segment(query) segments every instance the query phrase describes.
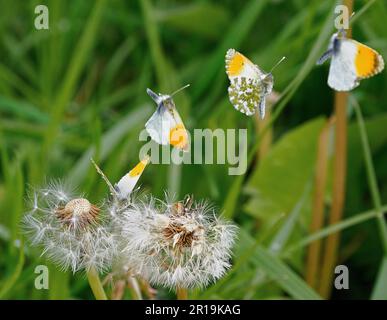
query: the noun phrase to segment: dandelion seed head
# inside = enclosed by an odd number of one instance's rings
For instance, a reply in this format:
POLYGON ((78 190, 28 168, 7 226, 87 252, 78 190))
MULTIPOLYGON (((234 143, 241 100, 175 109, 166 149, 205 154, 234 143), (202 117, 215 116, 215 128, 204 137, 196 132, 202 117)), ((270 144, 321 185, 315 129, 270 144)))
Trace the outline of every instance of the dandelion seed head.
POLYGON ((236 227, 224 221, 216 216, 214 208, 205 202, 194 202, 192 197, 186 197, 183 201, 173 202, 167 197, 166 202, 150 198, 132 203, 122 214, 119 224, 120 243, 122 247, 122 252, 126 260, 127 269, 131 270, 156 285, 166 286, 172 288, 181 287, 188 288, 205 286, 221 277, 230 266, 231 252, 236 232, 236 227))
POLYGON ((58 182, 49 184, 47 188, 34 191, 32 198, 32 210, 25 215, 22 222, 22 226, 32 245, 40 247, 42 251, 41 255, 56 263, 63 270, 71 270, 75 272, 83 269, 88 270, 93 267, 99 271, 103 271, 109 268, 116 253, 116 242, 109 229, 109 225, 105 222, 100 208, 81 195, 77 194, 69 187, 58 182))

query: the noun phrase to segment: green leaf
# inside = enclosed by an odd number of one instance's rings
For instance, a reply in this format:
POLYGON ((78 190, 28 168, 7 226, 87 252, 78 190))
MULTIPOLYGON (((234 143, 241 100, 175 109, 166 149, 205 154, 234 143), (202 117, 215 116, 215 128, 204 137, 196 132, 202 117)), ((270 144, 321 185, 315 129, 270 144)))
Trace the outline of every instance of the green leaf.
POLYGON ((310 121, 300 126, 285 134, 272 148, 256 169, 249 181, 246 189, 252 196, 246 207, 247 212, 256 217, 265 217, 265 224, 270 220, 277 218, 280 214, 290 212, 300 198, 306 185, 313 173, 316 155, 316 147, 319 133, 324 125, 324 121, 321 117, 310 121))

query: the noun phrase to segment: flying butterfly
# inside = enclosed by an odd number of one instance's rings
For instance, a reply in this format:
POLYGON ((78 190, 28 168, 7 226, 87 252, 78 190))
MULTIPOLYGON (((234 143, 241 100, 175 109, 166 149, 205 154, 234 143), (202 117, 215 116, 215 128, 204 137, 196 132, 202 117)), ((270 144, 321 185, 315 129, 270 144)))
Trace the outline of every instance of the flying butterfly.
POLYGON ((109 187, 111 194, 115 197, 120 200, 127 200, 129 196, 132 192, 140 177, 145 168, 149 162, 149 156, 145 156, 137 165, 126 174, 113 186, 109 180, 103 172, 94 161, 92 158, 91 160, 95 167, 97 171, 101 176, 109 187))
POLYGON ((234 49, 229 49, 226 54, 225 59, 226 72, 230 81, 230 85, 228 88, 229 99, 235 109, 249 116, 253 115, 257 109, 259 110, 260 118, 263 119, 265 115, 265 108, 266 96, 272 92, 274 80, 271 71, 277 66, 286 58, 284 57, 275 65, 269 73, 266 73, 255 64, 243 55, 234 49))
POLYGON ((170 144, 176 148, 185 151, 189 151, 190 145, 187 131, 177 110, 174 102, 172 96, 189 86, 188 84, 170 95, 164 94, 157 94, 148 88, 147 91, 148 95, 157 103, 157 109, 145 125, 146 130, 154 141, 160 144, 165 145, 170 144))
POLYGON ((345 30, 340 30, 331 37, 330 43, 328 49, 320 58, 317 62, 318 66, 324 63, 327 59, 331 58, 331 62, 329 71, 328 82, 329 87, 337 91, 349 91, 355 88, 360 84, 360 80, 371 77, 381 72, 384 68, 384 62, 382 56, 373 49, 352 39, 347 38, 345 30))

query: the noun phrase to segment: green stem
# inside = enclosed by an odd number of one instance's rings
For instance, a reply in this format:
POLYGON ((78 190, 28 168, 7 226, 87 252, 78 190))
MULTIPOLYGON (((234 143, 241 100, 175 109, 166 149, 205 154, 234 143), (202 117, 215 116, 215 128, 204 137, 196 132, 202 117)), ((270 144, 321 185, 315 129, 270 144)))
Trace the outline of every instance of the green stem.
POLYGON ((88 281, 94 295, 97 300, 107 300, 107 298, 106 294, 104 290, 98 274, 96 270, 92 267, 87 273, 88 281))
POLYGON ((384 220, 382 206, 381 198, 378 186, 374 167, 372 159, 371 151, 367 134, 363 116, 359 105, 356 100, 352 96, 351 101, 355 111, 360 133, 362 144, 366 167, 368 179, 369 186, 374 206, 377 213, 377 218, 379 229, 379 231, 382 242, 384 253, 387 254, 387 228, 386 224, 384 220))

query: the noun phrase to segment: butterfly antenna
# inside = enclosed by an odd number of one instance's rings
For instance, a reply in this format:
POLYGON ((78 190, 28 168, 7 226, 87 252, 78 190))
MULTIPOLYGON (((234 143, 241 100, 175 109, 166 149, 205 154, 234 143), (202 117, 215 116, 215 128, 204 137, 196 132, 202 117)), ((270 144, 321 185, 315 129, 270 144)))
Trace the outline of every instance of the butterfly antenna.
POLYGON ((271 74, 273 70, 287 58, 284 56, 271 68, 270 72, 271 74))
POLYGON ((185 89, 191 85, 189 84, 186 85, 180 88, 174 92, 170 95, 172 97, 173 96, 177 93, 185 89))
POLYGON ((96 170, 101 176, 105 182, 108 186, 112 195, 117 195, 117 192, 109 180, 103 172, 95 162, 92 158, 90 159, 94 166, 95 166, 96 170))

